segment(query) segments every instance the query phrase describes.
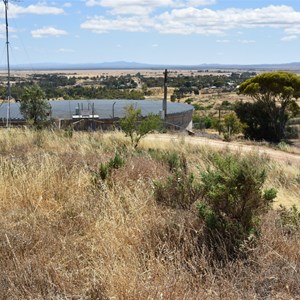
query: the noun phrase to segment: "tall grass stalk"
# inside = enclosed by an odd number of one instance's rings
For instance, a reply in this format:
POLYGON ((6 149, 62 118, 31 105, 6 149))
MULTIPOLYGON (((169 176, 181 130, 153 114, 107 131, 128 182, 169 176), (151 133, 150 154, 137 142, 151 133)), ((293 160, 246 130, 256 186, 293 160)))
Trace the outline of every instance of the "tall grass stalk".
MULTIPOLYGON (((140 152, 132 151, 123 135, 118 132, 110 133, 74 133, 72 137, 65 137, 63 133, 42 131, 40 143, 36 143, 36 132, 28 129, 12 129, 0 131, 0 299, 221 299, 296 299, 300 293, 299 274, 300 257, 299 253, 300 241, 298 232, 286 237, 275 221, 279 216, 274 210, 264 219, 260 242, 246 261, 232 261, 226 269, 212 265, 207 249, 199 247, 201 240, 202 225, 193 207, 186 210, 159 205, 155 202, 153 181, 164 180, 170 173, 168 165, 148 154, 148 141, 142 141, 140 152), (92 177, 94 171, 114 157, 116 151, 125 156, 126 164, 110 173, 110 183, 103 182, 100 187, 93 184, 92 177)), ((161 151, 178 151, 178 155, 185 155, 190 170, 194 173, 203 169, 208 163, 211 150, 195 146, 191 147, 182 142, 162 146, 151 141, 151 148, 161 151)), ((292 201, 297 203, 300 187, 296 184, 284 184, 277 177, 278 168, 285 173, 287 181, 295 179, 299 172, 290 165, 274 165, 267 184, 274 185, 292 201)))

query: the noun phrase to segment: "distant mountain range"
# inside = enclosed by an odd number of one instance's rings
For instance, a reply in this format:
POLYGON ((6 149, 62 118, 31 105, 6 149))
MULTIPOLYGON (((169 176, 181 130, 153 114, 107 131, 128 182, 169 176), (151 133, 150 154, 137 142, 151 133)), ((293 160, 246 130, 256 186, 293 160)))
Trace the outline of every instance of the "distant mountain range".
MULTIPOLYGON (((287 70, 300 71, 300 62, 296 62, 280 64, 251 64, 247 65, 231 64, 210 64, 188 65, 175 65, 153 64, 149 64, 133 62, 119 61, 114 62, 92 63, 69 64, 63 63, 48 63, 24 64, 12 65, 11 68, 13 70, 81 70, 104 69, 171 69, 182 69, 201 70, 214 69, 222 70, 226 69, 233 70, 239 69, 244 70, 287 70)), ((1 71, 6 69, 6 65, 1 65, 0 67, 1 71)))

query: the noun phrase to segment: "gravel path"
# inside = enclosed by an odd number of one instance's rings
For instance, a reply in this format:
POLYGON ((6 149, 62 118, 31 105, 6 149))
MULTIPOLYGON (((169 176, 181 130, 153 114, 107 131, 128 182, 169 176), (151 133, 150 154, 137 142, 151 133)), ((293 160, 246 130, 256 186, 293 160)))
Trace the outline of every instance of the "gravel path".
POLYGON ((184 140, 184 142, 189 144, 203 146, 208 146, 214 149, 228 149, 228 151, 243 152, 256 152, 260 154, 264 154, 268 155, 271 159, 288 163, 295 165, 295 164, 300 166, 300 152, 298 148, 294 151, 299 151, 299 153, 289 153, 279 150, 269 148, 265 146, 249 145, 242 144, 237 142, 230 142, 230 143, 218 140, 209 139, 204 137, 190 136, 177 135, 159 134, 152 134, 154 135, 149 135, 144 139, 153 142, 167 143, 172 141, 177 141, 184 140))

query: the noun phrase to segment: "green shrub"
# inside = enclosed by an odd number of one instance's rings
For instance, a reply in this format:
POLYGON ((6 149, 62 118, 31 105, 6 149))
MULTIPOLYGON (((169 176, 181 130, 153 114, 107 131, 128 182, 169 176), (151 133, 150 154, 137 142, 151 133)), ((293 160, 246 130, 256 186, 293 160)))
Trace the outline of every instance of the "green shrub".
POLYGON ((126 112, 126 116, 120 121, 120 126, 122 130, 125 134, 125 136, 130 138, 132 146, 136 149, 141 139, 148 134, 161 129, 162 127, 162 123, 160 117, 151 113, 145 119, 143 117, 141 109, 137 109, 132 105, 130 105, 125 108, 126 112))
POLYGON ((187 209, 199 198, 200 192, 199 185, 195 184, 195 179, 193 174, 187 174, 181 170, 177 170, 169 176, 166 180, 162 181, 158 181, 154 182, 154 193, 157 203, 170 207, 180 209, 187 209))
POLYGON ((163 163, 163 164, 167 165, 170 172, 175 172, 179 170, 181 170, 185 172, 187 172, 187 161, 185 156, 184 155, 180 155, 178 152, 174 151, 168 152, 170 151, 163 151, 158 149, 154 149, 150 148, 149 150, 148 148, 148 152, 152 158, 163 163))
POLYGON ((160 204, 168 206, 173 208, 188 209, 199 197, 200 193, 199 185, 195 181, 194 175, 188 172, 186 158, 174 152, 164 154, 163 160, 168 166, 171 173, 170 176, 163 181, 158 181, 154 182, 154 194, 156 201, 160 204))
POLYGON ((103 181, 107 179, 108 176, 110 171, 109 164, 103 163, 101 163, 99 169, 99 175, 100 177, 103 181))
POLYGON ((72 125, 68 126, 68 127, 64 129, 64 137, 68 138, 72 138, 73 136, 73 134, 74 130, 72 125))
POLYGON ((211 128, 212 124, 212 118, 209 116, 202 116, 194 115, 193 118, 193 124, 194 128, 199 129, 206 129, 211 128))
POLYGON ((294 234, 299 231, 300 227, 300 212, 298 208, 294 205, 290 208, 288 210, 287 208, 280 205, 279 216, 280 217, 278 223, 282 229, 284 233, 289 235, 294 234))
POLYGON ((201 174, 202 184, 201 188, 202 192, 202 199, 198 206, 198 212, 205 225, 205 236, 210 248, 218 259, 223 260, 227 258, 231 259, 237 256, 249 238, 258 237, 260 230, 260 224, 261 216, 266 213, 276 195, 276 189, 263 190, 263 186, 266 179, 266 172, 263 166, 262 161, 259 157, 253 155, 245 157, 230 155, 213 154, 211 161, 211 167, 201 174))
POLYGON ((189 98, 185 100, 185 103, 190 104, 192 103, 194 99, 190 98, 189 98))
POLYGON ((169 170, 174 172, 181 171, 185 173, 187 173, 187 163, 186 158, 182 155, 180 156, 177 152, 173 151, 174 152, 168 152, 163 155, 163 161, 166 162, 169 168, 169 170))
POLYGON ((201 105, 197 104, 193 104, 193 106, 196 111, 201 110, 207 110, 207 108, 201 105))
POLYGON ((223 102, 222 100, 221 106, 223 107, 227 107, 231 105, 231 104, 228 100, 224 100, 223 102))
POLYGON ((123 166, 124 166, 125 162, 125 161, 122 157, 118 152, 116 152, 114 158, 110 159, 110 160, 108 164, 109 169, 117 169, 123 166))
POLYGON ((111 173, 112 170, 114 169, 118 169, 125 165, 125 161, 122 157, 118 152, 116 152, 114 157, 109 160, 109 162, 105 163, 101 163, 98 170, 99 171, 93 172, 93 175, 92 180, 95 185, 99 185, 99 181, 104 181, 108 178, 111 173))
POLYGON ((286 143, 286 142, 283 141, 279 142, 276 146, 276 148, 282 151, 289 151, 290 146, 286 143))
POLYGON ((176 96, 175 94, 172 94, 170 98, 171 103, 172 102, 175 102, 177 97, 176 96))
POLYGON ((230 113, 226 114, 223 119, 224 120, 216 120, 214 123, 214 128, 223 133, 224 139, 225 141, 229 141, 231 140, 233 135, 243 132, 244 129, 246 125, 241 122, 234 111, 230 113))

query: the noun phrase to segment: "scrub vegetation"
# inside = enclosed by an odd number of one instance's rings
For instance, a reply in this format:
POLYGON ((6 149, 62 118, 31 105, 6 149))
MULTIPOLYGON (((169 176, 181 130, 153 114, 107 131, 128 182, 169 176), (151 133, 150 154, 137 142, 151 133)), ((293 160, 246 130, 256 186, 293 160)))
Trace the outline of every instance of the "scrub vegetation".
POLYGON ((300 293, 299 267, 300 263, 299 165, 274 161, 257 153, 230 153, 188 144, 182 139, 166 143, 150 142, 146 138, 141 141, 138 148, 134 149, 122 132, 104 133, 99 132, 87 133, 74 132, 72 136, 67 136, 62 132, 22 129, 1 130, 0 139, 0 245, 0 291, 0 299, 279 299, 297 299, 300 293))
MULTIPOLYGON (((247 139, 275 143, 299 138, 299 120, 300 112, 299 103, 300 79, 296 74, 289 72, 274 72, 260 73, 246 71, 220 70, 169 70, 167 79, 168 93, 168 100, 190 104, 194 107, 193 119, 194 129, 202 134, 214 136, 217 132, 226 142, 243 136, 247 139)), ((33 72, 15 74, 11 79, 11 90, 12 98, 30 107, 30 113, 25 110, 26 119, 35 124, 40 123, 44 117, 36 119, 32 116, 31 112, 42 106, 44 101, 37 104, 28 103, 27 91, 38 89, 44 95, 43 99, 62 100, 95 99, 115 99, 156 100, 164 98, 164 75, 163 70, 83 70, 58 72, 54 71, 46 74, 32 73, 33 72)), ((0 96, 3 100, 7 98, 6 76, 0 76, 0 96)), ((48 111, 46 107, 42 111, 48 111)))

